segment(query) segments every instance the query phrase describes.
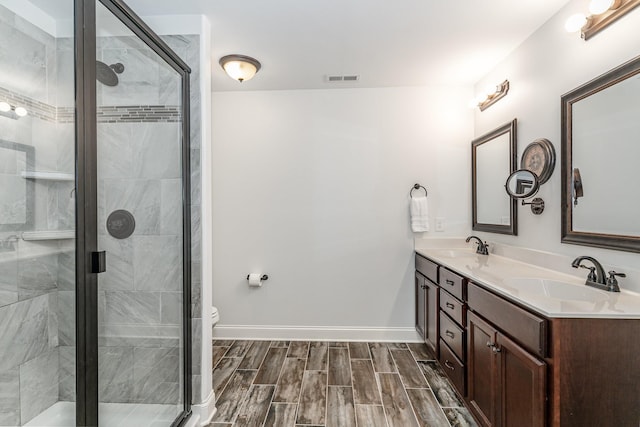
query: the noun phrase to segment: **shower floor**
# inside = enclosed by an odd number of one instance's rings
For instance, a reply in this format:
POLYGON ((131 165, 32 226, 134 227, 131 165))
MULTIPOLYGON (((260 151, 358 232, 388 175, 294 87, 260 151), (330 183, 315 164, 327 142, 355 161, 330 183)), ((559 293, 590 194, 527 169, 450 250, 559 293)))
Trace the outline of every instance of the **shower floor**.
MULTIPOLYGON (((100 403, 100 427, 124 427, 128 426, 143 427, 159 427, 170 426, 181 410, 176 405, 144 404, 100 403)), ((57 402, 27 423, 24 427, 75 427, 75 402, 57 402)))

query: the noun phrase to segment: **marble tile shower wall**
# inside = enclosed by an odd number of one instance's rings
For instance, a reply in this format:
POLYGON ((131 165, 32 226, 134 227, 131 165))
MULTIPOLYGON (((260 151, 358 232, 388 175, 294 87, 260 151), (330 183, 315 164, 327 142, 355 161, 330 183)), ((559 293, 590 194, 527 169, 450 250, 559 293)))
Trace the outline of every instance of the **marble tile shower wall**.
MULTIPOLYGON (((124 79, 119 98, 113 93, 100 93, 101 102, 108 101, 123 109, 119 120, 99 119, 101 136, 115 145, 101 153, 105 176, 101 183, 101 206, 106 210, 122 203, 130 207, 139 222, 139 228, 129 241, 118 241, 100 235, 106 250, 112 252, 109 278, 105 276, 99 316, 104 325, 100 339, 100 368, 101 396, 103 401, 160 403, 177 401, 181 385, 179 375, 182 355, 179 340, 181 271, 176 266, 179 255, 180 217, 179 172, 173 159, 153 147, 177 143, 180 128, 173 119, 179 86, 141 104, 165 103, 163 123, 143 123, 149 117, 125 118, 127 108, 135 105, 135 84, 144 88, 139 92, 147 96, 144 80, 136 82, 124 79), (124 143, 117 136, 125 135, 140 143, 135 149, 127 148, 117 153, 124 143), (166 274, 158 274, 159 267, 172 266, 166 274), (125 191, 115 192, 119 184, 126 184, 125 191)), ((74 318, 75 258, 73 240, 41 242, 16 241, 12 251, 0 253, 0 425, 21 425, 58 400, 73 400, 75 385, 75 339, 74 318)), ((37 170, 74 173, 73 82, 73 44, 71 39, 56 39, 0 6, 0 86, 4 91, 52 107, 57 113, 54 121, 34 114, 18 120, 0 117, 0 139, 35 146, 37 170)), ((201 284, 200 225, 200 155, 199 38, 195 36, 168 36, 164 40, 192 66, 192 194, 193 288, 194 372, 198 372, 201 349, 198 332, 201 326, 200 288, 201 284)), ((68 182, 36 182, 35 229, 70 229, 74 226, 72 184, 68 182)), ((103 60, 128 60, 121 55, 139 54, 132 50, 113 48, 103 60)), ((194 375, 194 401, 200 401, 200 375, 194 375)), ((158 81, 169 88, 167 76, 158 71, 158 81)), ((14 233, 0 232, 1 241, 14 233)), ((138 63, 149 65, 142 57, 138 63)))
MULTIPOLYGON (((22 425, 59 399, 60 361, 58 315, 58 288, 61 275, 73 275, 73 269, 60 268, 60 259, 73 258, 73 245, 63 241, 29 242, 9 237, 20 231, 0 232, 0 241, 10 240, 0 254, 0 425, 22 425)), ((58 84, 57 70, 60 63, 56 39, 7 9, 0 7, 0 82, 2 99, 25 107, 34 114, 17 120, 0 116, 0 140, 33 146, 35 150, 34 168, 39 171, 73 172, 74 144, 74 128, 72 123, 58 123, 55 114, 59 94, 66 92, 73 94, 73 85, 58 84)), ((32 228, 38 230, 73 228, 72 214, 73 204, 70 193, 73 186, 71 182, 36 181, 33 204, 21 201, 33 211, 34 222, 32 228)), ((20 170, 12 170, 10 158, 8 162, 0 162, 0 178, 19 176, 20 170)), ((19 191, 16 186, 2 185, 1 191, 5 194, 19 191)))

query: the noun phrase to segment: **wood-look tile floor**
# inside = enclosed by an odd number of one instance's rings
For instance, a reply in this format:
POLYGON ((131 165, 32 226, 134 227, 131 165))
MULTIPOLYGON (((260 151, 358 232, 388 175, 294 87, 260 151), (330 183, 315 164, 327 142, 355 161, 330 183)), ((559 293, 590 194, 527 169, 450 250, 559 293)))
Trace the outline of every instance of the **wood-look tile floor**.
POLYGON ((403 427, 421 426, 444 427, 470 427, 476 424, 438 365, 431 349, 420 343, 388 343, 292 341, 233 341, 213 340, 213 386, 217 400, 217 412, 209 427, 271 426, 278 427, 312 426, 403 427))

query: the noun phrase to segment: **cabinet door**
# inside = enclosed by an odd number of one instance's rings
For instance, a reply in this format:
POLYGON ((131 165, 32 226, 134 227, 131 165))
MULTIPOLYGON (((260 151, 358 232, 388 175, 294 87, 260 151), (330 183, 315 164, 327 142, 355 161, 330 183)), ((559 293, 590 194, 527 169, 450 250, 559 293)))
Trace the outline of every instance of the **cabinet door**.
POLYGON ((415 277, 415 326, 417 331, 426 342, 426 335, 427 327, 426 323, 427 319, 426 314, 426 301, 427 303, 426 294, 427 290, 425 283, 427 281, 425 277, 416 272, 415 277))
POLYGON ((425 318, 426 322, 425 331, 425 341, 431 344, 434 349, 436 349, 438 344, 438 321, 439 297, 438 286, 430 281, 429 279, 424 279, 425 291, 425 296, 426 300, 425 305, 426 309, 425 318))
POLYGON ((546 365, 521 347, 503 335, 498 334, 497 341, 499 350, 500 390, 499 398, 501 421, 502 426, 535 427, 543 427, 545 423, 546 393, 546 365))
POLYGON ((468 375, 467 380, 468 399, 471 409, 475 414, 482 425, 487 427, 500 425, 498 419, 497 403, 498 383, 497 349, 496 345, 497 331, 490 325, 471 312, 468 312, 467 347, 468 355, 467 359, 468 375))

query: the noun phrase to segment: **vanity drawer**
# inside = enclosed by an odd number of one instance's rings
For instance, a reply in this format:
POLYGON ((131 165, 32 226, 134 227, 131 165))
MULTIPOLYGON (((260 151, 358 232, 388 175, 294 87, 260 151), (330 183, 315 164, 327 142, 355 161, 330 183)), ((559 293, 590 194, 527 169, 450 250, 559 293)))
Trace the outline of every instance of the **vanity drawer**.
POLYGON ((451 271, 444 268, 440 269, 439 285, 448 292, 460 300, 463 300, 463 296, 464 284, 465 279, 461 276, 451 271))
POLYGON ((444 371, 451 381, 461 396, 466 396, 465 383, 465 371, 463 363, 459 360, 449 348, 444 341, 441 340, 440 345, 440 350, 439 361, 444 371))
POLYGON ((416 253, 415 260, 415 269, 426 277, 434 283, 438 283, 438 265, 435 263, 417 254, 416 253))
POLYGON ((465 325, 464 312, 464 304, 454 297, 448 293, 441 290, 440 293, 440 306, 441 310, 447 314, 461 326, 465 325))
POLYGON ((447 343, 450 348, 456 355, 459 359, 464 360, 463 346, 464 340, 464 331, 450 318, 442 311, 440 311, 439 327, 440 337, 443 341, 447 343))
POLYGON ((527 311, 484 289, 472 283, 468 283, 468 304, 469 308, 480 315, 503 331, 513 339, 532 352, 542 358, 547 357, 547 320, 527 311))

